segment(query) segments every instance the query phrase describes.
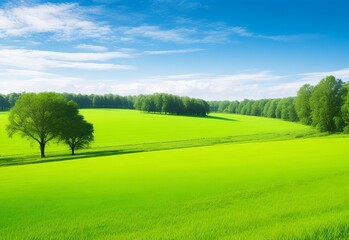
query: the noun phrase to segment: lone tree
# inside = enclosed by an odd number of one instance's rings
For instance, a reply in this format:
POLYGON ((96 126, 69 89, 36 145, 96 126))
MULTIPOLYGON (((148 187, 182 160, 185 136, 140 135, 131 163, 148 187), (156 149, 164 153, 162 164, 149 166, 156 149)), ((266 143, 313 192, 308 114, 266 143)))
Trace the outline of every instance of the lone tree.
POLYGON ((77 112, 72 112, 65 118, 64 125, 58 137, 59 141, 66 143, 69 147, 71 151, 72 155, 74 155, 76 150, 80 149, 87 148, 94 139, 94 134, 93 136, 94 129, 92 124, 87 122, 82 115, 77 112))
POLYGON ((40 146, 41 158, 45 158, 45 147, 48 142, 56 138, 60 135, 65 124, 64 123, 68 116, 70 116, 77 112, 76 104, 68 103, 65 97, 60 94, 49 92, 44 92, 39 94, 31 93, 25 93, 17 100, 9 115, 9 123, 7 126, 7 130, 10 137, 12 137, 15 133, 19 133, 23 137, 36 141, 40 146))

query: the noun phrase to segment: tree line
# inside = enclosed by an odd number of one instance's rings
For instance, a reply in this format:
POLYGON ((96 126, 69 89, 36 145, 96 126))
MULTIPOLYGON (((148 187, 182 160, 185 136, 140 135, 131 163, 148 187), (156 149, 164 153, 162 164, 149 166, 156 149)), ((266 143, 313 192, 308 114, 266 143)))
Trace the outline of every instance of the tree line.
POLYGON ((206 116, 209 112, 210 108, 208 103, 201 99, 185 97, 182 97, 174 95, 162 93, 156 93, 149 95, 140 95, 134 98, 134 107, 139 110, 147 112, 159 113, 170 114, 182 115, 197 116, 206 116))
MULTIPOLYGON (((210 109, 208 103, 201 99, 185 97, 162 93, 157 93, 149 95, 127 96, 122 96, 111 94, 100 95, 90 94, 91 95, 85 94, 61 93, 68 101, 72 101, 76 103, 78 108, 107 108, 130 109, 136 109, 147 112, 154 112, 169 114, 185 115, 200 116, 204 116, 208 114, 210 109)), ((12 108, 23 93, 13 93, 5 95, 0 95, 0 111, 6 111, 12 108)))
MULTIPOLYGON (((322 131, 337 132, 343 131, 349 133, 349 83, 345 84, 342 80, 337 79, 333 76, 328 76, 320 81, 316 86, 305 84, 298 91, 296 97, 291 97, 272 99, 266 99, 254 100, 246 99, 242 101, 213 101, 207 102, 201 99, 185 97, 162 93, 158 93, 149 95, 127 96, 125 97, 111 94, 101 95, 96 95, 70 94, 68 93, 58 94, 68 101, 72 101, 76 103, 76 108, 117 108, 136 109, 148 112, 182 115, 201 116, 205 116, 210 112, 224 112, 283 119, 288 121, 299 122, 316 127, 322 131)), ((12 93, 7 95, 0 95, 0 110, 7 110, 15 106, 16 101, 24 94, 12 93)))
MULTIPOLYGON (((122 96, 111 94, 99 95, 93 94, 87 95, 89 94, 83 94, 61 93, 68 101, 71 100, 75 102, 79 108, 113 108, 130 109, 134 109, 133 104, 135 96, 122 96)), ((6 111, 13 107, 18 99, 24 93, 9 93, 11 94, 4 95, 0 94, 0 111, 6 111)))
POLYGON ((211 112, 221 112, 234 113, 246 115, 260 116, 272 118, 278 118, 294 122, 298 121, 304 124, 313 126, 324 132, 342 132, 349 133, 349 83, 345 83, 341 80, 337 79, 333 76, 328 76, 314 86, 307 84, 303 85, 298 91, 296 97, 292 97, 272 99, 268 99, 252 100, 246 99, 242 101, 210 101, 209 103, 211 112))
POLYGON ((268 99, 255 100, 245 99, 242 101, 209 101, 210 108, 211 112, 217 112, 234 113, 238 114, 256 116, 260 116, 272 118, 279 118, 284 120, 296 122, 298 118, 295 107, 295 97, 286 97, 288 98, 268 99))

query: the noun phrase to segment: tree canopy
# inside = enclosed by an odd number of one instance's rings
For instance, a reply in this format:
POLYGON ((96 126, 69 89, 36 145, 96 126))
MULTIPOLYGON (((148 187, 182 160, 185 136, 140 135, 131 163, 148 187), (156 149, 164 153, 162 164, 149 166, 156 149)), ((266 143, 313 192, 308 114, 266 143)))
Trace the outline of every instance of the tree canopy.
POLYGON ((344 126, 344 131, 345 133, 349 133, 349 83, 346 83, 344 87, 343 105, 342 105, 341 109, 344 126))
MULTIPOLYGON (((63 132, 65 132, 69 122, 73 117, 78 115, 77 105, 71 101, 68 102, 64 96, 60 94, 49 92, 43 92, 38 94, 32 93, 26 93, 21 95, 10 112, 9 117, 9 123, 7 127, 8 134, 11 138, 15 133, 19 133, 23 137, 36 141, 40 146, 41 157, 45 158, 45 150, 46 144, 54 139, 58 139, 63 132)), ((71 126, 68 130, 72 131, 71 126)))
POLYGON ((94 129, 92 124, 87 122, 82 115, 81 115, 76 111, 72 111, 65 117, 61 131, 58 136, 58 140, 68 145, 73 156, 75 154, 75 150, 82 149, 88 147, 90 143, 94 140, 94 129))
POLYGON ((209 112, 209 104, 205 101, 201 99, 192 98, 186 97, 181 97, 174 95, 162 93, 156 93, 149 95, 140 95, 135 98, 134 103, 134 107, 139 110, 147 112, 151 112, 156 113, 154 112, 169 114, 183 115, 198 116, 206 116, 209 112))
POLYGON ((343 126, 341 119, 341 106, 343 102, 344 91, 343 88, 343 82, 333 76, 328 76, 320 81, 314 88, 310 101, 312 125, 317 127, 322 131, 335 131, 340 130, 343 126))
POLYGON ((301 123, 309 125, 312 123, 311 118, 310 98, 311 98, 314 88, 313 86, 309 84, 305 84, 298 90, 297 95, 295 106, 297 114, 301 123))

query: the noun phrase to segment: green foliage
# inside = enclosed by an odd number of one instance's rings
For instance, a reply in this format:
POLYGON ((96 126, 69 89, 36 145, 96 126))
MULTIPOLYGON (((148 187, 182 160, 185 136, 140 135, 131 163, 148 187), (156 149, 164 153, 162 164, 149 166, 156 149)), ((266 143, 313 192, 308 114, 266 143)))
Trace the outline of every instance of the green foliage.
POLYGON ((272 118, 276 118, 276 110, 278 103, 281 100, 277 99, 271 99, 273 100, 269 100, 268 102, 270 101, 270 105, 266 112, 268 114, 265 116, 272 118))
POLYGON ((252 107, 254 101, 252 100, 250 101, 248 101, 247 104, 244 105, 241 110, 241 114, 246 115, 251 115, 252 107))
POLYGON ((209 102, 211 111, 215 110, 219 112, 236 113, 246 115, 258 116, 262 116, 272 118, 280 118, 289 121, 297 121, 298 117, 295 108, 295 98, 289 97, 290 98, 276 99, 268 99, 252 100, 246 99, 241 102, 237 101, 230 102, 228 101, 216 102, 218 101, 209 102))
POLYGON ((291 97, 287 98, 284 98, 281 100, 279 102, 281 106, 281 119, 287 120, 293 122, 298 120, 298 117, 295 108, 295 99, 291 97))
MULTIPOLYGON (((112 94, 98 95, 93 94, 89 95, 85 94, 81 94, 63 93, 63 95, 68 101, 71 100, 77 103, 79 108, 113 108, 130 109, 134 109, 133 105, 134 101, 134 96, 121 96, 112 94)), ((15 103, 19 98, 23 94, 19 93, 11 93, 7 95, 2 95, 5 99, 5 105, 1 104, 1 96, 0 99, 0 110, 4 106, 5 110, 14 107, 15 103)))
POLYGON ((313 85, 305 84, 298 90, 295 105, 296 111, 299 118, 300 122, 304 124, 309 125, 311 124, 311 116, 310 99, 312 95, 314 89, 313 85))
POLYGON ((322 80, 314 87, 308 84, 303 85, 297 92, 297 97, 290 97, 279 99, 266 99, 254 100, 244 99, 242 102, 236 101, 231 102, 227 101, 215 101, 209 102, 211 112, 223 112, 236 113, 245 115, 262 116, 272 118, 280 118, 291 122, 299 121, 304 124, 308 125, 312 125, 325 132, 343 131, 349 134, 349 98, 347 95, 349 90, 348 83, 344 88, 342 81, 332 76, 328 76, 322 80))
POLYGON ((12 93, 7 96, 8 98, 8 100, 10 108, 11 108, 13 107, 20 96, 21 94, 16 93, 12 93))
POLYGON ((343 82, 340 80, 336 80, 334 76, 328 76, 320 81, 314 88, 312 95, 310 99, 310 104, 312 121, 312 125, 316 127, 322 131, 330 131, 328 132, 340 131, 342 128, 341 112, 341 108, 343 101, 344 91, 343 86, 343 82))
POLYGON ((94 134, 93 136, 94 129, 92 124, 87 122, 82 115, 79 114, 75 103, 70 101, 68 104, 71 108, 71 109, 64 118, 60 127, 60 131, 58 137, 59 141, 61 141, 68 145, 73 155, 75 154, 75 150, 86 148, 88 147, 90 143, 94 140, 94 134))
POLYGON ((15 133, 19 133, 21 137, 33 140, 40 145, 41 158, 45 158, 45 150, 47 143, 54 139, 58 139, 68 144, 74 155, 74 150, 88 146, 88 143, 93 140, 93 126, 85 121, 78 111, 77 104, 71 101, 68 102, 64 96, 60 94, 49 92, 38 93, 40 94, 30 93, 22 94, 9 113, 9 123, 6 128, 10 137, 12 137, 15 133))
POLYGON ((0 94, 0 111, 4 111, 9 109, 10 105, 10 103, 9 103, 7 98, 6 97, 6 96, 0 94))
POLYGON ((280 99, 277 103, 275 110, 275 117, 277 118, 281 118, 282 115, 282 111, 283 107, 285 101, 282 99, 280 99))
POLYGON ((204 100, 186 97, 181 97, 169 94, 161 93, 157 93, 150 95, 140 95, 134 98, 134 107, 139 110, 147 112, 154 112, 163 113, 167 114, 167 113, 179 115, 200 116, 206 116, 209 112, 209 107, 208 103, 204 100))
POLYGON ((349 133, 349 83, 346 83, 344 86, 344 93, 343 102, 344 102, 341 108, 343 124, 344 126, 344 131, 345 133, 349 133))
POLYGON ((231 103, 228 101, 221 101, 218 106, 217 112, 225 112, 225 111, 229 105, 231 103))
POLYGON ((11 110, 9 116, 9 123, 7 127, 8 134, 11 138, 15 133, 19 133, 23 137, 36 141, 40 145, 41 157, 45 157, 45 147, 47 143, 58 136, 62 123, 68 111, 67 102, 63 95, 54 93, 44 92, 39 94, 29 93, 23 94, 17 101, 15 105, 11 110))

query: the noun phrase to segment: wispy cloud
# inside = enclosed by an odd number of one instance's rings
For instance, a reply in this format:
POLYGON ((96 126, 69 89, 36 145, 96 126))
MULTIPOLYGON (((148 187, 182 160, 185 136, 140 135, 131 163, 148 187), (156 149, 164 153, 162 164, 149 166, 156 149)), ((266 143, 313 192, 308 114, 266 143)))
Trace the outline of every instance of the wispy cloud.
POLYGON ((48 73, 50 72, 35 71, 31 70, 15 69, 2 69, 0 73, 0 77, 1 76, 4 78, 18 78, 25 77, 27 78, 28 76, 33 77, 49 77, 56 76, 56 74, 48 73))
POLYGON ((46 51, 37 50, 17 49, 2 49, 0 52, 0 56, 12 56, 16 55, 31 58, 42 58, 58 60, 71 61, 102 61, 119 58, 131 58, 132 56, 126 53, 120 52, 107 52, 99 53, 77 52, 68 52, 46 51))
POLYGON ((163 92, 207 99, 241 99, 246 97, 253 98, 260 98, 268 91, 267 88, 262 86, 266 83, 278 84, 278 80, 284 79, 284 76, 273 75, 271 72, 265 71, 250 73, 243 73, 228 75, 215 75, 202 73, 186 74, 170 75, 152 76, 142 80, 124 81, 100 81, 94 84, 90 82, 88 90, 85 88, 86 91, 94 89, 95 91, 104 92, 111 92, 123 95, 143 94, 147 94, 159 92, 163 92))
POLYGON ((155 41, 176 43, 183 44, 213 43, 235 43, 233 36, 237 36, 244 37, 284 42, 297 42, 319 38, 323 35, 315 34, 301 34, 279 35, 266 35, 254 33, 245 28, 237 26, 233 27, 229 27, 223 24, 210 24, 205 26, 204 22, 190 28, 191 24, 184 26, 174 28, 166 29, 158 25, 144 25, 132 27, 118 27, 116 31, 119 35, 117 39, 123 42, 135 42, 145 40, 151 40, 155 41))
POLYGON ((0 38, 9 37, 27 36, 32 34, 51 33, 55 38, 62 39, 71 39, 97 37, 102 37, 111 33, 110 27, 99 23, 90 19, 88 15, 89 12, 87 8, 80 7, 78 4, 55 4, 48 3, 32 6, 16 6, 10 5, 0 10, 0 38))
POLYGON ((237 26, 230 28, 230 30, 231 32, 236 34, 240 36, 247 37, 253 37, 254 35, 254 34, 250 32, 245 28, 237 26))
MULTIPOLYGON (((15 37, 24 37, 33 36, 39 34, 50 34, 52 39, 61 40, 69 40, 89 38, 106 39, 111 39, 122 42, 136 42, 140 40, 149 40, 184 44, 205 43, 216 43, 225 42, 231 40, 232 35, 237 35, 243 37, 259 38, 277 41, 292 42, 307 40, 321 37, 320 35, 314 34, 272 35, 266 35, 254 33, 243 27, 238 26, 230 27, 217 23, 211 23, 189 24, 189 19, 186 17, 184 26, 180 26, 177 17, 177 24, 168 29, 160 25, 151 25, 147 24, 132 26, 125 26, 98 21, 93 16, 102 14, 94 8, 88 7, 83 7, 76 3, 62 3, 58 4, 50 3, 45 4, 7 5, 0 10, 0 38, 15 37)), ((179 1, 165 0, 157 0, 152 3, 158 5, 166 4, 166 9, 171 9, 168 5, 173 5, 184 8, 201 8, 204 6, 200 2, 183 0, 179 1)), ((86 44, 80 44, 77 48, 92 51, 106 51, 105 47, 86 44)))
POLYGON ((65 91, 78 93, 99 94, 111 93, 123 95, 128 95, 147 94, 159 92, 163 92, 186 96, 197 97, 209 100, 237 99, 241 100, 245 98, 255 99, 266 98, 274 98, 290 96, 295 96, 297 91, 303 84, 307 83, 316 84, 324 76, 331 74, 349 80, 349 69, 343 69, 334 71, 318 73, 306 73, 295 75, 290 75, 284 76, 275 74, 269 71, 248 72, 225 75, 220 75, 201 73, 196 73, 150 76, 143 79, 126 80, 106 79, 100 79, 97 81, 91 79, 63 76, 42 71, 28 70, 9 69, 1 72, 0 76, 6 80, 0 81, 0 89, 5 93, 16 91, 54 91, 63 92, 65 91))
POLYGON ((317 82, 327 76, 332 75, 336 77, 337 78, 347 81, 349 80, 349 68, 346 68, 342 69, 331 71, 318 72, 304 73, 298 74, 299 77, 300 75, 300 79, 304 81, 307 81, 312 84, 317 82))
POLYGON ((271 95, 269 88, 264 86, 267 83, 272 83, 273 86, 278 84, 278 80, 283 79, 284 76, 275 75, 270 72, 266 71, 251 73, 243 73, 227 75, 215 75, 202 73, 152 76, 144 79, 123 81, 123 80, 101 79, 97 81, 91 79, 63 76, 41 71, 12 69, 12 70, 3 71, 2 75, 6 80, 0 82, 0 87, 4 93, 23 91, 54 91, 61 92, 68 91, 68 92, 96 94, 112 93, 124 95, 148 94, 158 92, 163 92, 207 99, 241 99, 246 97, 251 98, 260 98, 266 94, 271 95))
POLYGON ((163 55, 174 54, 189 53, 203 51, 204 49, 195 48, 193 49, 187 49, 171 50, 158 50, 148 51, 144 51, 144 54, 149 55, 163 55))
POLYGON ((108 48, 103 46, 96 45, 84 44, 80 44, 74 47, 77 49, 86 50, 90 51, 99 52, 103 52, 108 50, 108 48))
POLYGON ((152 5, 153 11, 154 11, 158 13, 163 13, 168 11, 171 10, 173 11, 174 9, 178 11, 189 10, 203 9, 207 9, 209 7, 208 6, 199 1, 181 0, 152 0, 152 5))
POLYGON ((300 34, 280 35, 268 35, 258 34, 251 32, 246 28, 238 26, 237 26, 229 28, 229 30, 234 34, 243 37, 257 38, 284 42, 296 42, 320 38, 323 36, 319 34, 300 34))
POLYGON ((185 44, 210 43, 220 43, 229 41, 231 33, 225 29, 215 27, 207 29, 201 29, 194 27, 179 27, 175 28, 165 29, 157 25, 141 25, 143 26, 131 27, 120 27, 115 31, 119 33, 118 41, 127 42, 135 42, 145 40, 151 40, 170 43, 185 44))
POLYGON ((0 52, 0 66, 3 66, 15 68, 22 68, 32 70, 39 70, 51 68, 69 68, 73 69, 96 70, 107 70, 112 69, 121 70, 132 69, 132 66, 126 65, 115 64, 107 63, 95 63, 98 62, 120 58, 129 58, 132 56, 126 53, 116 52, 94 53, 72 53, 66 52, 44 51, 20 49, 2 49, 0 52))
POLYGON ((159 41, 168 42, 186 43, 191 42, 192 35, 197 31, 193 29, 184 28, 170 29, 162 29, 158 26, 146 25, 141 26, 133 27, 122 27, 118 28, 118 32, 122 34, 120 40, 125 42, 129 41, 133 41, 137 39, 151 39, 159 41))

